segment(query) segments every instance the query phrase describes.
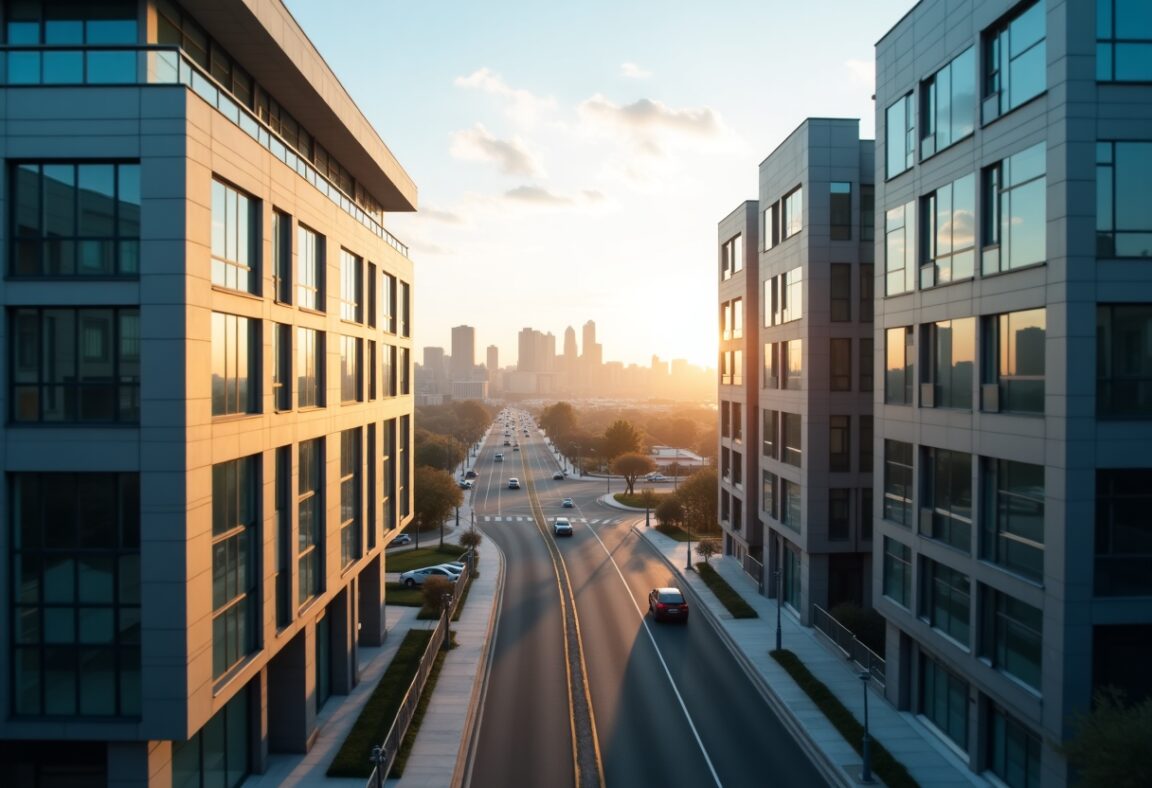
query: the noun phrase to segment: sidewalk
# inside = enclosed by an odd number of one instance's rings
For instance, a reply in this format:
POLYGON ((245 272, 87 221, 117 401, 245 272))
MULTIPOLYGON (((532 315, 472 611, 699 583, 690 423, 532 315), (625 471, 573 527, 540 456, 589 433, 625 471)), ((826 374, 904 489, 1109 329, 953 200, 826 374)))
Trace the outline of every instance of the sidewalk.
MULTIPOLYGON (((712 566, 758 613, 759 619, 733 619, 695 572, 685 572, 686 545, 640 523, 632 529, 656 548, 705 609, 726 644, 757 682, 773 707, 825 776, 834 784, 849 786, 859 784, 861 759, 805 693, 768 653, 775 648, 777 601, 760 595, 754 582, 731 557, 711 559, 712 566)), ((898 711, 886 701, 876 687, 870 686, 869 731, 872 738, 884 745, 920 785, 938 787, 985 786, 991 784, 973 772, 910 713, 898 711)), ((863 720, 863 691, 856 667, 838 654, 815 629, 803 627, 786 607, 781 617, 782 647, 794 653, 858 719, 863 720)))

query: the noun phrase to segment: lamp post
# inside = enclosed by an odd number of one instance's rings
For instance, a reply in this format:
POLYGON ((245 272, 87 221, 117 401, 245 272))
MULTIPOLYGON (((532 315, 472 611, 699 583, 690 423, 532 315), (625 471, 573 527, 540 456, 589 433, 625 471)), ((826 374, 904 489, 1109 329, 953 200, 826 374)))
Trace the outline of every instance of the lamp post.
POLYGON ((384 747, 377 745, 373 747, 369 760, 374 766, 375 782, 376 788, 383 788, 384 778, 382 770, 386 760, 386 751, 384 747))
POLYGON ((868 707, 868 684, 870 677, 870 671, 866 670, 859 674, 862 684, 864 696, 864 717, 863 721, 864 729, 862 739, 862 758, 863 762, 860 777, 862 783, 869 784, 873 782, 871 771, 871 762, 868 707))
POLYGON ((692 540, 690 531, 684 531, 688 536, 687 544, 686 563, 685 571, 692 571, 691 556, 691 546, 692 540))
MULTIPOLYGON (((777 611, 776 620, 776 650, 780 651, 782 647, 781 606, 782 608, 782 575, 778 564, 775 570, 777 611)), ((776 562, 779 564, 779 557, 776 562)))

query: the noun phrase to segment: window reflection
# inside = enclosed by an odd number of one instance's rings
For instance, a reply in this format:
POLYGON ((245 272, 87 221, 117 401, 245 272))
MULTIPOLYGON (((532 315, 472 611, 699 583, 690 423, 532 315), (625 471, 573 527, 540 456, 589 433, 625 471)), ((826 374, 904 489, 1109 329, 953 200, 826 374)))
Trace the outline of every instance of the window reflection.
POLYGON ((1152 257, 1152 214, 1147 209, 1147 188, 1152 179, 1152 142, 1099 142, 1097 146, 1096 164, 1097 190, 1097 256, 1111 258, 1134 257, 1152 257))

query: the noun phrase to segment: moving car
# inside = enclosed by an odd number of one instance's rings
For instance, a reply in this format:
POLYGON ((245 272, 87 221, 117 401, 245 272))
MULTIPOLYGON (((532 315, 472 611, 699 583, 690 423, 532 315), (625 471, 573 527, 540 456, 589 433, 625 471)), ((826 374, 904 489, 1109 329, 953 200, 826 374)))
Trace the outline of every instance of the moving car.
POLYGON ((563 472, 558 470, 553 473, 552 478, 554 480, 562 480, 566 477, 563 472))
POLYGON ((459 482, 459 487, 462 489, 472 489, 474 486, 474 482, 468 479, 464 479, 459 482))
POLYGON ((394 538, 390 543, 391 546, 398 546, 411 544, 412 538, 409 534, 401 533, 394 538))
POLYGON ((476 479, 478 476, 477 471, 469 469, 465 473, 465 479, 476 479))
POLYGON ((649 594, 649 611, 655 621, 682 621, 686 623, 688 618, 688 605, 681 591, 674 587, 653 588, 649 594))
POLYGON ((562 499, 561 504, 562 508, 574 508, 574 503, 572 497, 566 497, 562 499))
POLYGON ((520 480, 516 477, 510 477, 508 481, 508 489, 520 489, 520 480))
POLYGON ((644 477, 644 481, 655 482, 664 482, 668 480, 668 477, 660 473, 650 473, 644 477))
POLYGON ((503 446, 509 446, 511 445, 511 441, 507 439, 506 438, 503 442, 503 446))
POLYGON ((519 452, 520 450, 520 448, 518 444, 515 444, 513 447, 513 451, 515 452, 519 452))
POLYGON ((569 519, 565 517, 557 517, 554 522, 553 530, 555 536, 572 536, 573 532, 573 528, 569 519))
POLYGON ((494 457, 494 461, 497 462, 503 462, 504 460, 504 455, 501 453, 496 453, 494 457))
POLYGON ((422 586, 429 577, 442 577, 454 583, 459 578, 460 573, 445 566, 431 566, 405 572, 400 575, 399 579, 402 584, 410 588, 422 586))

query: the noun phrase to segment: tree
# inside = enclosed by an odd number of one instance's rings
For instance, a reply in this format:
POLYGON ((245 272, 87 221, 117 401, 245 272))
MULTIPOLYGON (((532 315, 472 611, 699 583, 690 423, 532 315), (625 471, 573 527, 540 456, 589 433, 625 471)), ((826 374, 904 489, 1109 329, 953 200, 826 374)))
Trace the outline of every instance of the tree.
POLYGON ((462 503, 463 495, 452 475, 446 471, 426 466, 416 466, 414 476, 414 491, 413 522, 417 548, 418 549, 421 530, 441 526, 451 511, 462 503))
POLYGON ((606 429, 603 436, 602 453, 606 460, 610 461, 623 454, 638 451, 641 446, 641 436, 639 432, 630 422, 619 419, 606 429))
POLYGON ((715 469, 705 468, 693 474, 679 485, 678 494, 685 512, 685 520, 691 529, 700 533, 717 533, 720 529, 717 521, 718 489, 718 476, 715 469))
POLYGON ((568 402, 559 402, 544 408, 538 420, 540 425, 552 439, 555 442, 575 430, 577 425, 576 411, 568 402))
POLYGON ((721 549, 720 540, 713 538, 702 539, 696 546, 695 549, 698 555, 707 563, 712 556, 717 555, 721 549))
POLYGON ((477 400, 464 400, 453 403, 453 408, 457 421, 457 430, 451 434, 467 447, 479 441, 485 434, 494 416, 490 410, 477 400))
POLYGON ((646 525, 650 525, 650 511, 659 499, 655 492, 650 488, 644 488, 640 493, 640 499, 644 506, 646 511, 646 525))
POLYGON ((644 474, 652 472, 655 468, 655 464, 648 456, 637 453, 626 453, 619 456, 612 462, 611 469, 612 473, 623 476, 626 483, 627 494, 632 495, 637 478, 644 474))
POLYGON ((433 576, 425 579, 421 589, 424 602, 424 609, 430 612, 435 612, 437 616, 442 615, 444 611, 445 594, 450 597, 455 593, 454 584, 445 577, 433 576))
POLYGON ((680 526, 684 521, 684 509, 677 495, 673 494, 665 497, 656 508, 655 514, 659 523, 664 526, 680 526))
POLYGON ((433 433, 423 429, 417 429, 414 434, 414 465, 419 466, 425 466, 452 472, 465 458, 467 451, 464 445, 455 438, 445 435, 433 433))
POLYGON ((461 546, 467 549, 475 552, 479 545, 483 539, 483 535, 477 530, 473 528, 466 531, 459 537, 458 541, 461 546))
POLYGON ((1074 733, 1063 748, 1070 764, 1078 773, 1078 784, 1090 788, 1133 788, 1152 785, 1152 761, 1145 750, 1152 741, 1152 697, 1137 703, 1127 703, 1122 692, 1112 687, 1096 692, 1092 711, 1082 715, 1073 722, 1074 733))

